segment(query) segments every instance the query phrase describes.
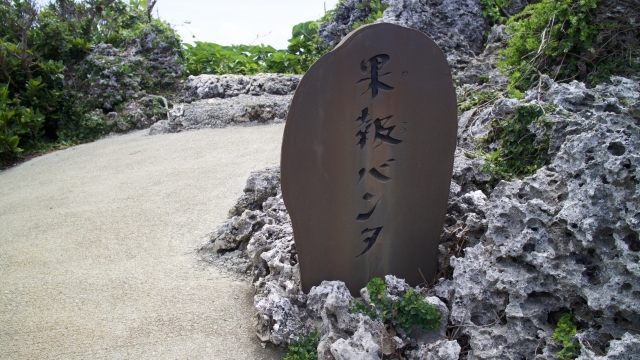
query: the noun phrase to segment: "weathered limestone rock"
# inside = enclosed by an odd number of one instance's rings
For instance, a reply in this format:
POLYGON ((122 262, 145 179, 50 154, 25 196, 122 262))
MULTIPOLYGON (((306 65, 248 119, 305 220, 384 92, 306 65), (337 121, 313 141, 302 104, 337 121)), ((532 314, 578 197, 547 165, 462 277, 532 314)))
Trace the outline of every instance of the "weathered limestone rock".
POLYGON ((95 124, 104 123, 105 134, 109 132, 122 132, 130 130, 147 128, 156 122, 167 118, 168 108, 168 101, 165 97, 147 93, 152 91, 172 92, 178 90, 182 73, 182 65, 178 62, 179 41, 163 33, 167 30, 149 23, 140 33, 138 38, 129 39, 121 50, 109 44, 98 43, 87 57, 69 69, 74 75, 65 79, 65 86, 72 97, 76 97, 85 103, 83 107, 94 106, 86 116, 88 122, 95 124))
POLYGON ((246 125, 282 122, 286 117, 289 104, 291 100, 291 95, 276 96, 272 95, 253 96, 244 94, 231 98, 213 98, 186 103, 175 104, 169 113, 169 120, 151 127, 150 134, 156 134, 168 131, 175 132, 211 127, 217 128, 240 124, 246 125))
MULTIPOLYGON (((546 114, 552 125, 547 165, 528 178, 499 183, 487 197, 487 176, 478 170, 484 160, 466 155, 470 130, 474 125, 480 134, 486 117, 471 119, 477 123, 463 128, 455 159, 446 224, 441 239, 442 253, 439 280, 430 289, 415 288, 444 314, 449 311, 450 340, 436 330, 437 335, 421 341, 416 331, 386 336, 381 349, 386 355, 397 349, 407 359, 456 359, 461 352, 471 359, 535 357, 539 359, 554 359, 560 348, 551 337, 561 314, 573 310, 578 328, 576 339, 581 344, 580 359, 629 359, 640 350, 640 335, 632 330, 640 328, 640 207, 640 170, 640 84, 629 79, 614 77, 611 84, 589 89, 580 83, 558 84, 544 77, 540 89, 529 92, 524 100, 501 100, 489 107, 490 113, 500 117, 510 116, 518 105, 536 102, 543 106, 554 105, 546 114)), ((237 259, 238 253, 246 257, 255 280, 260 337, 282 345, 314 330, 320 331, 319 359, 380 356, 381 324, 358 314, 349 314, 348 308, 351 297, 343 283, 326 281, 306 295, 300 293, 296 254, 288 215, 278 191, 258 208, 256 203, 248 200, 271 194, 276 183, 276 173, 265 171, 262 180, 256 176, 251 182, 266 185, 247 186, 246 197, 234 212, 260 212, 266 220, 261 228, 251 228, 235 251, 225 252, 220 258, 237 259)), ((409 288, 402 280, 386 276, 388 297, 396 298, 409 288)), ((369 295, 363 288, 363 298, 369 295)))
MULTIPOLYGON (((469 55, 470 51, 478 53, 482 51, 483 36, 487 29, 486 21, 481 15, 479 1, 444 0, 429 0, 425 1, 411 0, 390 0, 382 2, 389 5, 380 22, 388 22, 416 29, 431 37, 447 55, 453 51, 469 55)), ((357 6, 364 2, 361 0, 346 0, 339 5, 331 21, 321 24, 318 33, 321 40, 330 46, 334 46, 353 29, 355 23, 364 21, 369 15, 371 11, 368 6, 357 6)))
POLYGON ((417 349, 408 352, 407 357, 408 360, 420 359, 433 360, 455 360, 459 359, 461 348, 456 340, 441 340, 428 344, 422 345, 417 349))
POLYGON ((285 121, 289 105, 293 94, 302 76, 289 74, 258 74, 254 76, 236 75, 204 75, 190 76, 186 82, 179 98, 179 102, 168 112, 168 120, 160 120, 150 128, 150 135, 211 127, 216 128, 225 127, 229 125, 250 125, 285 121))
MULTIPOLYGON (((613 85, 602 85, 590 90, 580 83, 556 84, 547 78, 544 83, 548 89, 540 94, 541 102, 556 105, 556 110, 548 116, 555 121, 549 153, 552 162, 527 179, 499 183, 483 208, 487 230, 481 242, 464 250, 464 257, 452 257, 454 295, 450 319, 453 324, 462 326, 462 333, 468 336, 474 358, 506 358, 536 353, 548 358, 559 349, 551 337, 559 316, 571 309, 576 315, 576 320, 583 325, 577 336, 582 339, 584 352, 606 353, 610 340, 628 337, 628 328, 637 328, 640 324, 640 265, 638 233, 640 229, 639 195, 640 133, 637 116, 633 116, 640 92, 638 84, 622 78, 613 78, 613 85)), ((538 94, 532 91, 525 101, 538 98, 538 94)))
POLYGON ((276 166, 274 167, 269 167, 252 173, 248 179, 244 190, 244 194, 238 200, 236 204, 229 212, 229 216, 235 216, 239 215, 246 210, 263 210, 263 203, 269 198, 277 195, 280 182, 280 168, 276 166))
POLYGON ((189 76, 180 95, 179 102, 188 103, 198 100, 217 98, 229 98, 241 95, 251 95, 255 96, 268 95, 291 95, 295 90, 303 75, 285 74, 258 74, 254 76, 242 75, 213 75, 203 74, 196 76, 189 76))

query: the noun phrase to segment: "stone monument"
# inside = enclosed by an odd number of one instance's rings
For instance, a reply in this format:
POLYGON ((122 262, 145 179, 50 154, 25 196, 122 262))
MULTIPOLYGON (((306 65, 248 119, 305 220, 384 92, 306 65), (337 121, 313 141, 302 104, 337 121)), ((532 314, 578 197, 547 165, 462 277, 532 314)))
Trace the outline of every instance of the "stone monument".
POLYGON ((354 295, 372 278, 391 274, 404 279, 412 286, 433 281, 437 268, 439 239, 446 212, 457 134, 457 107, 451 72, 444 54, 432 40, 419 31, 391 24, 381 23, 361 27, 349 34, 335 49, 318 60, 303 77, 296 91, 287 117, 282 148, 281 169, 283 199, 292 219, 295 243, 300 265, 302 290, 306 292, 324 280, 343 280, 354 295))

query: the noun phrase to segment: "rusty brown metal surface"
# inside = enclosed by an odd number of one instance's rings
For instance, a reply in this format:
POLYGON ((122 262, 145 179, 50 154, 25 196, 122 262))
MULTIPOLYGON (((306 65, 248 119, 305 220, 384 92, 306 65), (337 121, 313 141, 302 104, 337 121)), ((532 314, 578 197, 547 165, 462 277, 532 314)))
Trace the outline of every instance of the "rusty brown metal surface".
POLYGON ((446 211, 456 143, 457 123, 456 97, 450 70, 444 55, 434 42, 420 31, 385 23, 361 27, 344 39, 334 50, 317 61, 308 71, 297 88, 288 114, 282 147, 281 168, 283 198, 291 216, 301 273, 302 288, 305 293, 324 280, 343 280, 354 296, 372 278, 392 274, 414 286, 423 282, 420 270, 428 282, 433 280, 437 267, 438 243, 446 211))

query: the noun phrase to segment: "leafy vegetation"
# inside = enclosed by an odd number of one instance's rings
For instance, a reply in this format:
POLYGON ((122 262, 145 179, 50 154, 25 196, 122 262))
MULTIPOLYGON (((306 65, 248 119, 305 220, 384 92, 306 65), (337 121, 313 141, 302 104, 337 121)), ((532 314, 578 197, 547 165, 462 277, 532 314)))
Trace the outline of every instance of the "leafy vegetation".
POLYGON ((283 360, 318 360, 317 348, 319 340, 317 332, 313 332, 307 337, 301 337, 295 342, 288 347, 288 351, 283 358, 283 360))
MULTIPOLYGON (((514 92, 526 90, 536 82, 541 74, 547 74, 557 81, 569 81, 575 79, 586 82, 591 85, 608 80, 611 75, 637 69, 638 64, 631 59, 637 57, 640 52, 638 44, 639 27, 628 18, 621 18, 614 21, 602 20, 597 17, 599 0, 542 0, 541 2, 527 6, 521 13, 514 16, 508 21, 507 30, 512 36, 508 41, 508 47, 500 53, 503 59, 499 61, 499 66, 508 73, 511 88, 514 92)), ((490 2, 494 0, 484 0, 490 2)))
MULTIPOLYGON (((104 43, 120 47, 153 31, 158 35, 154 42, 162 42, 180 50, 180 40, 171 27, 159 20, 151 18, 151 11, 157 0, 96 0, 90 1, 56 0, 40 8, 35 0, 0 0, 0 90, 0 108, 2 112, 0 133, 0 166, 16 159, 21 155, 94 139, 113 128, 99 110, 102 104, 92 103, 85 98, 87 90, 97 75, 81 71, 86 58, 97 44, 104 43)), ((162 87, 153 76, 149 76, 140 83, 143 88, 155 91, 162 87)), ((123 78, 147 69, 130 69, 127 65, 115 70, 123 78)))
POLYGON ((573 337, 575 336, 577 329, 573 322, 574 314, 570 312, 563 315, 558 322, 553 337, 554 341, 561 345, 562 349, 557 354, 561 360, 569 360, 575 358, 580 347, 579 343, 573 342, 573 337))
POLYGON ((480 0, 481 14, 484 18, 488 20, 490 25, 500 24, 504 24, 509 20, 510 15, 506 9, 509 6, 510 0, 480 0))
POLYGON ((480 170, 489 172, 491 176, 489 185, 494 186, 501 180, 510 180, 517 177, 523 177, 531 175, 544 164, 549 144, 548 133, 550 129, 550 124, 544 115, 544 110, 538 105, 532 104, 517 107, 514 114, 502 120, 494 119, 489 126, 490 133, 484 138, 480 140, 482 144, 499 143, 496 149, 483 154, 486 161, 480 170), (535 131, 541 132, 543 139, 539 139, 535 131))
POLYGON ((479 89, 481 90, 470 91, 468 92, 466 91, 458 96, 458 111, 460 114, 466 111, 470 110, 474 108, 491 104, 504 95, 500 91, 493 89, 479 89))
POLYGON ((395 324, 406 332, 410 331, 415 326, 423 330, 437 329, 440 320, 440 316, 433 305, 426 303, 421 295, 414 293, 412 289, 407 290, 403 296, 398 300, 394 301, 386 295, 386 285, 383 279, 379 278, 373 278, 366 286, 371 302, 366 304, 358 303, 351 304, 351 312, 360 312, 374 319, 378 317, 386 324, 395 324))
POLYGON ((185 43, 185 75, 214 74, 236 74, 251 75, 259 73, 282 73, 303 74, 315 61, 329 50, 320 41, 317 34, 319 23, 325 20, 325 17, 317 21, 308 21, 295 25, 292 30, 292 37, 288 40, 289 44, 286 50, 277 50, 271 46, 259 45, 242 45, 222 46, 214 43, 200 42, 195 42, 195 46, 185 43))
POLYGON ((368 9, 370 12, 368 17, 364 21, 360 22, 356 22, 352 25, 354 30, 361 26, 368 24, 374 23, 378 19, 382 17, 384 11, 388 8, 389 4, 382 4, 380 0, 363 0, 363 2, 356 5, 357 9, 368 9))

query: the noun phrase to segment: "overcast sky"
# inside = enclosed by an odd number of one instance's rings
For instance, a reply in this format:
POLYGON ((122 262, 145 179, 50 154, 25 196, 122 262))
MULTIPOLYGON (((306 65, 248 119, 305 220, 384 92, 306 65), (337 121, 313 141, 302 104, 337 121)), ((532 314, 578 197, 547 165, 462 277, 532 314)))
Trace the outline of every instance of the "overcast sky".
POLYGON ((240 44, 267 44, 279 49, 284 49, 288 45, 287 41, 291 36, 291 30, 294 25, 301 22, 319 19, 324 13, 324 3, 327 9, 332 9, 339 0, 163 0, 159 0, 154 11, 154 15, 158 13, 161 18, 173 24, 183 41, 193 43, 194 40, 212 42, 223 45, 240 44), (256 40, 258 33, 260 37, 256 40))

